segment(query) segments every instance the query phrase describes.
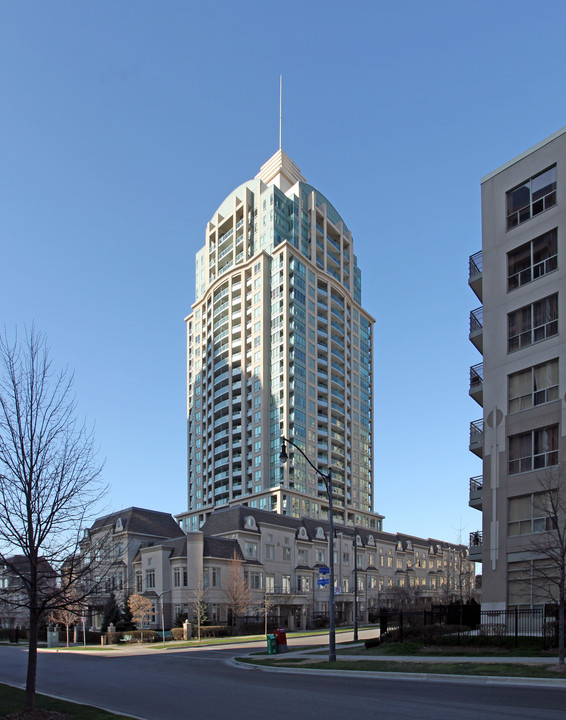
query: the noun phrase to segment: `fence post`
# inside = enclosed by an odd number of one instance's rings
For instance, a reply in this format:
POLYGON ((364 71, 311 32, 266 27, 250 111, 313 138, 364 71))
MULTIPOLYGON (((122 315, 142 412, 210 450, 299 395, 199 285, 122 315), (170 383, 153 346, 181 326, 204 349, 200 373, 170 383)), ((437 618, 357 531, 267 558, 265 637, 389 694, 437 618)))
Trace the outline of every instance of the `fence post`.
POLYGON ((519 643, 518 628, 518 609, 519 608, 515 607, 514 615, 515 619, 515 647, 518 647, 519 643))

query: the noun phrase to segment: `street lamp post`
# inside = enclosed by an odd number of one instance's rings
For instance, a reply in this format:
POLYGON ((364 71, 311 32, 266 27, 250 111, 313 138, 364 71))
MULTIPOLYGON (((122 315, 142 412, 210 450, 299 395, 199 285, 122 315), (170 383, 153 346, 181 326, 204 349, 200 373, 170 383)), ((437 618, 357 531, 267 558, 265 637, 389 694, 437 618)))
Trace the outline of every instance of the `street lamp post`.
POLYGON ((160 601, 161 609, 161 617, 162 633, 163 649, 165 649, 165 641, 164 618, 164 608, 163 595, 171 591, 171 589, 166 589, 157 594, 160 601))
POLYGON ((329 563, 330 569, 329 592, 329 662, 336 662, 335 625, 335 598, 334 575, 334 534, 333 511, 333 494, 331 469, 329 466, 327 474, 323 473, 319 468, 314 465, 301 448, 288 438, 282 437, 282 444, 280 456, 280 462, 285 463, 288 459, 285 442, 289 443, 299 452, 314 471, 322 478, 326 488, 329 505, 329 563))
POLYGON ((354 618, 353 641, 358 643, 358 579, 357 556, 357 530, 354 524, 354 544, 353 549, 354 571, 354 618))

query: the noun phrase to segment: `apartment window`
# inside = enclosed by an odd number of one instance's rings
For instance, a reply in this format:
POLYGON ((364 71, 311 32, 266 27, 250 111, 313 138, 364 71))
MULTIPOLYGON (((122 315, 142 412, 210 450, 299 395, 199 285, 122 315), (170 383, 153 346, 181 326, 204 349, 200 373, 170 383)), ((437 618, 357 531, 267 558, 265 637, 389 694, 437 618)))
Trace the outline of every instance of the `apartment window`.
POLYGON ((511 374, 508 378, 508 412, 513 413, 550 402, 558 399, 558 359, 554 359, 548 362, 511 374))
POLYGON ((298 563, 302 564, 306 564, 308 561, 308 551, 305 549, 298 549, 298 563))
POLYGON ((343 564, 349 564, 349 552, 343 552, 343 564))
POLYGON ((181 585, 181 569, 177 567, 174 570, 173 576, 173 581, 174 587, 180 587, 181 585))
POLYGON ((245 572, 244 577, 245 575, 245 581, 248 586, 251 590, 257 590, 261 589, 262 585, 262 573, 258 572, 245 572))
POLYGON ((552 530, 555 526, 553 507, 553 501, 548 492, 541 492, 508 499, 508 535, 513 536, 540 533, 552 530))
POLYGON ((556 204, 556 166, 554 166, 531 178, 507 193, 507 230, 515 227, 556 204))
POLYGON ((221 577, 220 572, 220 568, 211 568, 211 586, 214 587, 220 587, 220 583, 221 577))
POLYGON ((273 545, 266 545, 266 560, 274 560, 275 558, 275 546, 273 545))
POLYGON ((557 230, 554 229, 508 253, 508 291, 513 290, 557 269, 557 230))
POLYGON ((317 549, 315 553, 316 563, 325 563, 325 558, 326 554, 324 549, 317 549))
POLYGON ((146 589, 156 588, 155 587, 155 571, 156 570, 152 569, 150 570, 146 570, 146 589))
POLYGON ((509 437, 508 475, 513 475, 556 465, 558 461, 558 425, 553 425, 509 437))
POLYGON ((508 314, 508 352, 512 352, 541 341, 558 333, 558 294, 554 294, 508 314))
POLYGON ((345 594, 346 593, 350 592, 350 585, 349 578, 343 578, 342 583, 342 590, 345 594))
POLYGON ((141 593, 143 590, 143 585, 142 574, 140 571, 136 571, 135 576, 135 582, 136 592, 141 593))
POLYGON ((290 593, 291 591, 291 576, 289 575, 282 575, 282 592, 286 594, 290 593))
POLYGON ((258 546, 257 542, 250 542, 246 541, 244 545, 244 550, 246 557, 257 558, 258 546))
POLYGON ((266 593, 274 593, 275 586, 274 579, 274 575, 272 574, 267 574, 265 579, 266 585, 266 593))
POLYGON ((301 593, 307 593, 312 590, 312 586, 311 577, 306 575, 298 575, 298 591, 301 593))
POLYGON ((291 557, 290 547, 283 547, 282 549, 282 553, 283 561, 290 561, 291 557))

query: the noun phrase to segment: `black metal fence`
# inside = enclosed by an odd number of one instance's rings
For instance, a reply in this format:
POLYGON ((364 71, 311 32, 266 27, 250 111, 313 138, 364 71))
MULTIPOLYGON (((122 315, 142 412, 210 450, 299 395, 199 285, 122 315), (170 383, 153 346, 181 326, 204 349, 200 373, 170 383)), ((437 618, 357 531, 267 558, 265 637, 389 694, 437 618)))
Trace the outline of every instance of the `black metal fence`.
POLYGON ((549 647, 557 645, 558 631, 557 615, 553 608, 525 609, 516 609, 492 611, 481 610, 479 605, 455 605, 451 606, 437 606, 421 611, 381 611, 379 618, 381 638, 387 633, 389 640, 401 642, 412 639, 423 639, 426 645, 454 645, 511 647, 527 646, 549 647))

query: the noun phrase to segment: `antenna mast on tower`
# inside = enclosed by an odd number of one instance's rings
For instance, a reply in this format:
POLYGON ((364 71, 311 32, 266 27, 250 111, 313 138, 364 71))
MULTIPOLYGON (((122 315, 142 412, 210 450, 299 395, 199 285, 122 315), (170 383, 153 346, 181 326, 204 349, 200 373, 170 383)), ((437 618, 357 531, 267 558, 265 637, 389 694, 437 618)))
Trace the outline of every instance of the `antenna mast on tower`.
POLYGON ((282 148, 282 75, 280 75, 280 101, 279 124, 279 150, 283 149, 282 148))

